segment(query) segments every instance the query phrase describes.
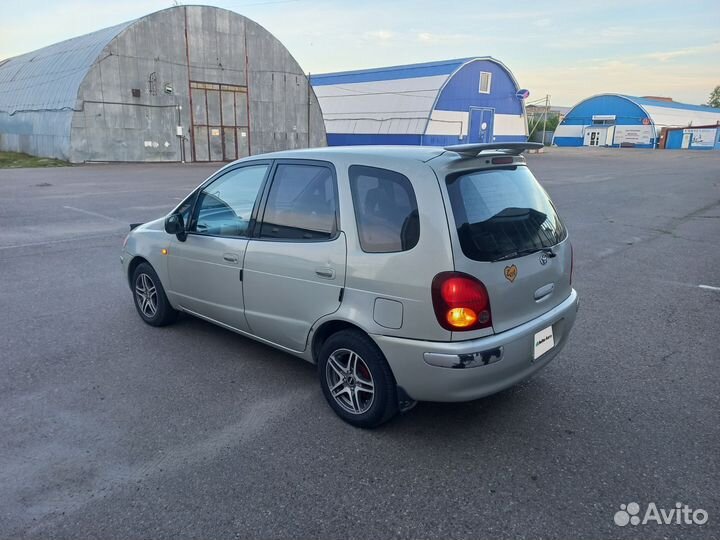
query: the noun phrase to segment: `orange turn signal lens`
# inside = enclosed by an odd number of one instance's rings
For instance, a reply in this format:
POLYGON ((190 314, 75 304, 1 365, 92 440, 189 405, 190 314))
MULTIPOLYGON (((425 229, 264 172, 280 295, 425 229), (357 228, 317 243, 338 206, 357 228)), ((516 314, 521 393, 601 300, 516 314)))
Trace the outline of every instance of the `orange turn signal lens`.
POLYGON ((168 251, 166 248, 162 248, 161 251, 162 255, 167 255, 168 251))
POLYGON ((454 327, 461 328, 471 326, 477 322, 478 318, 476 312, 469 308, 459 307, 461 308, 453 308, 447 312, 447 320, 450 325, 454 327))

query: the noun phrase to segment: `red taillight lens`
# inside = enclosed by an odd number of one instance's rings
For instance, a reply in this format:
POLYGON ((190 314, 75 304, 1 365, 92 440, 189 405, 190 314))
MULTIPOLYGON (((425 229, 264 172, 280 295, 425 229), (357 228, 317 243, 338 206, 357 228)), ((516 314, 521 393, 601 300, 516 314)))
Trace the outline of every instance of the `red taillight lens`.
POLYGON ((486 288, 482 282, 470 275, 458 272, 443 272, 435 276, 432 283, 432 293, 433 305, 438 322, 443 328, 453 331, 468 331, 492 326, 492 322, 489 297, 486 288))

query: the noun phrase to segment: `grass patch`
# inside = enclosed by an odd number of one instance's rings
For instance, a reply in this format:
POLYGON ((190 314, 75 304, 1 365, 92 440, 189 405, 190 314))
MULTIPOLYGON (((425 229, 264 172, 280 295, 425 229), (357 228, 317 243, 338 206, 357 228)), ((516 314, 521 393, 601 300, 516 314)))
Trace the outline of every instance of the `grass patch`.
POLYGON ((70 164, 65 161, 55 159, 32 156, 22 153, 6 152, 0 151, 0 168, 27 168, 50 167, 58 167, 67 166, 70 164))

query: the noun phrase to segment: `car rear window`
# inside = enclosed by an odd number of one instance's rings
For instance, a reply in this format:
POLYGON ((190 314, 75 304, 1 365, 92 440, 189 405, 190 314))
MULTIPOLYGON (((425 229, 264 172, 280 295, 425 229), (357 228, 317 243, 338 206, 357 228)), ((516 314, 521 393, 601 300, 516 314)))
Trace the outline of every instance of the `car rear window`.
POLYGON ((565 239, 567 232, 546 192, 539 184, 526 166, 513 166, 455 174, 447 177, 447 187, 462 250, 466 257, 479 261, 492 261, 517 257, 555 245, 565 239))

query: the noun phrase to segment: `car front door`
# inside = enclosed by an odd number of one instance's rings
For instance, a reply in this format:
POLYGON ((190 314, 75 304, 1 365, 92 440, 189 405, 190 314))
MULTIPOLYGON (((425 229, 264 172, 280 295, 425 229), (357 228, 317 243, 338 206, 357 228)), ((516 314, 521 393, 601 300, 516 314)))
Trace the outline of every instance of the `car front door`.
POLYGON ((319 318, 337 310, 340 304, 340 294, 345 282, 346 246, 344 234, 339 230, 336 177, 334 168, 327 163, 303 160, 285 160, 276 162, 272 175, 272 180, 263 201, 262 220, 248 244, 245 256, 243 285, 246 318, 252 334, 295 351, 305 351, 307 337, 312 326, 319 318))
POLYGON ((243 261, 257 210, 261 191, 270 166, 270 162, 254 162, 228 170, 200 190, 195 201, 192 213, 186 228, 187 235, 184 241, 176 239, 168 250, 168 268, 170 292, 178 304, 186 310, 239 330, 247 331, 248 327, 244 312, 242 281, 243 261))

